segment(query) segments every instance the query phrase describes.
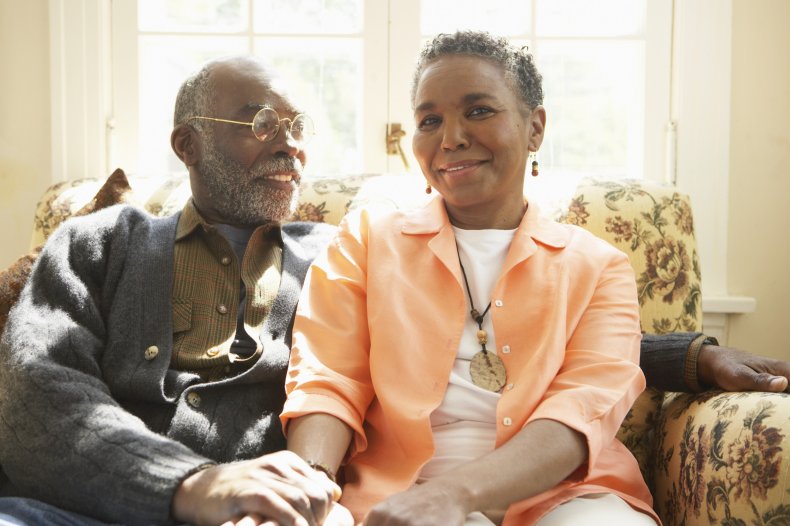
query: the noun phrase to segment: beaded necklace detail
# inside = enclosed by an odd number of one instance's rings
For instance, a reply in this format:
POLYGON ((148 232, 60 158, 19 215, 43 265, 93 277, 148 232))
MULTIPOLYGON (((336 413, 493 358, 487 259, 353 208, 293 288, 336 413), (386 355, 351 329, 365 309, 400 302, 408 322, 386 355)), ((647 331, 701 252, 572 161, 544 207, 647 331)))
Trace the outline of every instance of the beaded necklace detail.
POLYGON ((462 273, 471 308, 470 314, 472 318, 478 325, 477 337, 482 349, 473 356, 469 366, 470 376, 474 385, 493 392, 499 392, 506 383, 506 370, 503 362, 500 357, 486 349, 486 343, 488 343, 488 336, 482 325, 483 321, 491 306, 490 300, 482 314, 475 308, 467 276, 459 254, 459 263, 462 273))

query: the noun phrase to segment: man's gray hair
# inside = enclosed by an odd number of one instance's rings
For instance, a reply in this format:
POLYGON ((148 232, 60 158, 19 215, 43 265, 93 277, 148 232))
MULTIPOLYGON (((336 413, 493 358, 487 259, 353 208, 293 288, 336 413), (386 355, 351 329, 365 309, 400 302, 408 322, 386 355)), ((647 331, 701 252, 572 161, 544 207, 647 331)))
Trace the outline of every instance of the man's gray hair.
MULTIPOLYGON (((212 61, 203 66, 200 70, 185 80, 179 90, 176 98, 174 116, 174 126, 181 124, 191 117, 196 116, 212 116, 207 114, 211 111, 213 104, 209 76, 215 63, 212 61)), ((202 121, 197 120, 192 123, 199 126, 202 121)))
POLYGON ((419 56, 415 73, 412 81, 411 96, 412 106, 414 107, 417 85, 424 69, 433 62, 446 55, 468 55, 484 58, 502 67, 506 78, 511 82, 512 89, 529 108, 533 108, 543 103, 542 77, 535 66, 532 56, 525 47, 516 47, 503 37, 498 37, 482 31, 459 31, 452 34, 439 34, 426 44, 419 56))

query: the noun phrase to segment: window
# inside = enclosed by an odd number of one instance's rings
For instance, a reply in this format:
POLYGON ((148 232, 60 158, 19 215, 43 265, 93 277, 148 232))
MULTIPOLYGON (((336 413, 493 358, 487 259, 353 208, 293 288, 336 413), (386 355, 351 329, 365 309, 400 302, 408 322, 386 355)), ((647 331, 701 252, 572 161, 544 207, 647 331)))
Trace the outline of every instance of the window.
POLYGON ((138 0, 113 4, 113 19, 132 22, 132 29, 113 34, 116 53, 113 68, 113 85, 121 87, 137 86, 126 93, 128 109, 116 118, 117 144, 125 146, 117 154, 126 158, 124 166, 134 166, 139 173, 158 174, 183 171, 183 167, 170 150, 169 139, 175 95, 181 82, 207 60, 224 55, 250 53, 264 57, 287 79, 293 96, 317 122, 319 135, 311 147, 311 161, 307 168, 328 173, 353 173, 363 171, 363 109, 359 103, 363 98, 363 25, 362 0, 202 0, 198 2, 183 0, 138 0))
POLYGON ((472 27, 490 30, 532 50, 544 78, 549 130, 539 158, 542 171, 568 189, 583 174, 660 178, 669 83, 668 66, 659 74, 646 71, 649 57, 669 56, 670 13, 665 1, 607 0, 593 4, 584 0, 489 0, 481 7, 480 2, 465 0, 410 0, 406 1, 356 0, 138 0, 113 3, 113 18, 132 28, 114 31, 113 85, 125 91, 125 110, 116 111, 114 154, 138 172, 152 174, 183 171, 169 149, 174 94, 183 78, 208 58, 235 53, 252 53, 267 58, 290 81, 295 98, 305 105, 318 124, 319 135, 311 146, 308 172, 325 174, 404 170, 397 157, 388 158, 384 151, 386 122, 400 122, 409 133, 402 144, 410 158, 410 133, 414 126, 408 96, 414 62, 421 43, 437 33, 472 27))

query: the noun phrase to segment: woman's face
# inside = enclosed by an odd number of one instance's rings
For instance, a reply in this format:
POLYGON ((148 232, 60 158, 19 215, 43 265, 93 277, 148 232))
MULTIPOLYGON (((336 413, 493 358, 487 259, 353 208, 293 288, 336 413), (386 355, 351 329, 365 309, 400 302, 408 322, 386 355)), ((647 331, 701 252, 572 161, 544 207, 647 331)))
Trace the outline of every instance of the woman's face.
POLYGON ((444 197, 452 220, 456 213, 479 216, 517 208, 523 213, 523 183, 529 152, 537 150, 542 139, 545 117, 542 106, 531 111, 512 90, 501 67, 483 58, 464 55, 450 55, 441 58, 425 67, 418 81, 414 102, 416 131, 413 140, 414 153, 428 182, 444 197))

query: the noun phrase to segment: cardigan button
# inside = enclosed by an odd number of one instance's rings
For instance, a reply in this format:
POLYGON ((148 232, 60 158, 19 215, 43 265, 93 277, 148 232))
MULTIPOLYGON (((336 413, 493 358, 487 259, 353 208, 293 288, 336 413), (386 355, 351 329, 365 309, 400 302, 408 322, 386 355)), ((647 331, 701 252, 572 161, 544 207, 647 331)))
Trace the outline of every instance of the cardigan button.
POLYGON ((151 345, 153 346, 150 346, 145 350, 144 355, 145 360, 150 361, 156 358, 159 352, 159 348, 155 345, 151 345))
POLYGON ((227 314, 228 310, 228 308, 223 304, 219 304, 217 307, 217 311, 221 314, 227 314))
POLYGON ((228 256, 223 256, 220 260, 221 264, 225 266, 229 265, 231 262, 231 258, 228 256))
POLYGON ((199 394, 195 392, 189 392, 187 395, 186 399, 188 404, 194 408, 198 408, 201 404, 201 398, 199 394))

